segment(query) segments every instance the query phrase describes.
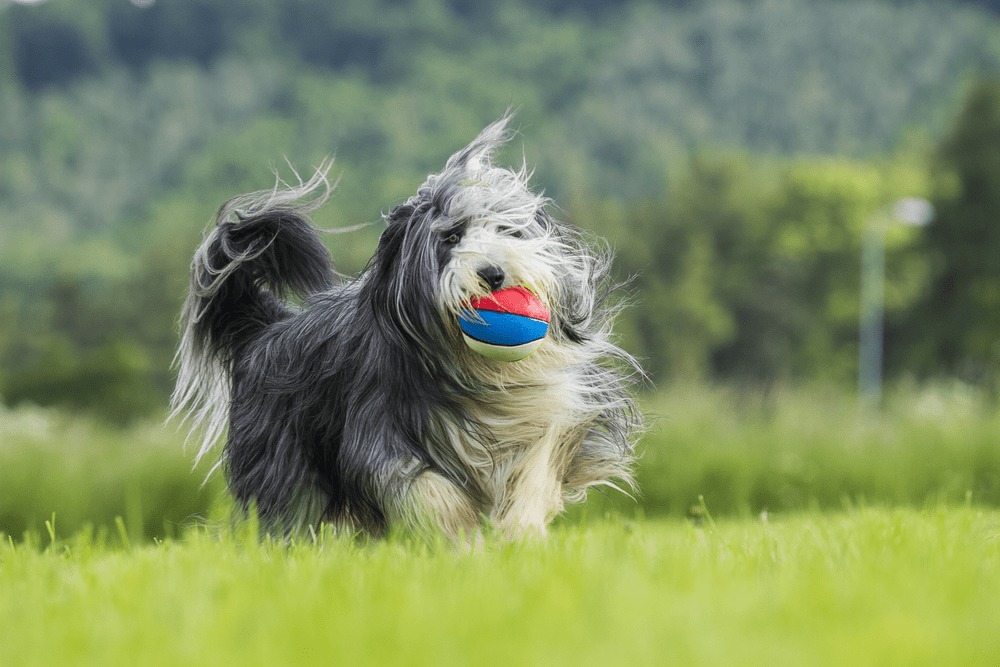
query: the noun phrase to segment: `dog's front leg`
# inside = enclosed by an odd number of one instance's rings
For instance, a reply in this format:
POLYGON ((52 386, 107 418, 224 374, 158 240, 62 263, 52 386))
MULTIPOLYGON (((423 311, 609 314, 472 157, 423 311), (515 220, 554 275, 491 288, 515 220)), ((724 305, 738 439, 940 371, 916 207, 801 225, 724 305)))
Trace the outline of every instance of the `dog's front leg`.
POLYGON ((465 542, 472 545, 479 537, 480 519, 479 514, 466 493, 442 474, 431 469, 425 469, 412 480, 403 495, 392 504, 392 523, 401 525, 417 534, 427 537, 442 534, 455 543, 465 542))
POLYGON ((516 462, 507 479, 504 498, 491 517, 496 528, 506 539, 516 539, 531 535, 546 536, 548 522, 563 509, 561 480, 566 466, 566 432, 553 424, 532 447, 528 448, 516 462))

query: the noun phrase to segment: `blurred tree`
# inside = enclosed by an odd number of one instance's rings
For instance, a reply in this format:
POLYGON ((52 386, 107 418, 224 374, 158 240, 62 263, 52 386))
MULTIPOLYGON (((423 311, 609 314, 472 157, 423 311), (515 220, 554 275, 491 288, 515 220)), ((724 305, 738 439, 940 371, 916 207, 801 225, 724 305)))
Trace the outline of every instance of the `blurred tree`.
POLYGON ((149 356, 140 345, 128 340, 112 340, 92 350, 81 354, 62 339, 54 339, 52 345, 32 364, 8 377, 4 390, 5 399, 13 405, 25 401, 45 406, 57 406, 90 411, 112 422, 121 424, 150 413, 164 406, 164 399, 151 381, 149 356))
POLYGON ((159 243, 138 262, 141 269, 121 279, 111 280, 62 274, 54 278, 45 296, 31 307, 5 302, 4 309, 19 326, 1 329, 0 366, 6 371, 0 378, 0 394, 7 403, 29 402, 91 411, 119 424, 162 408, 171 389, 172 375, 169 369, 177 338, 175 322, 184 293, 187 261, 191 251, 189 239, 178 239, 162 234, 159 243))
POLYGON ((938 216, 925 232, 924 252, 932 258, 931 285, 902 334, 912 348, 916 363, 926 373, 954 373, 967 380, 995 385, 1000 377, 1000 81, 990 80, 979 83, 972 88, 952 129, 940 146, 937 161, 940 189, 934 201, 938 216))
MULTIPOLYGON (((761 384, 812 379, 850 383, 856 375, 860 239, 863 225, 884 202, 921 190, 912 165, 862 164, 839 160, 767 160, 755 155, 695 155, 686 171, 674 181, 665 198, 630 207, 607 202, 598 207, 579 204, 572 209, 573 219, 609 238, 618 253, 618 269, 625 275, 635 275, 633 285, 639 304, 624 313, 621 329, 627 347, 645 359, 647 368, 658 379, 700 377, 738 379, 761 384)), ((924 284, 907 257, 914 235, 892 235, 888 242, 892 280, 888 281, 887 313, 894 316, 912 306, 919 293, 912 285, 924 284)))
MULTIPOLYGON (((776 152, 871 154, 895 144, 903 126, 944 127, 960 72, 997 70, 996 23, 979 9, 921 0, 726 2, 667 0, 612 3, 509 0, 483 4, 457 0, 287 0, 168 0, 143 8, 121 0, 12 5, 0 2, 0 99, 0 201, 5 212, 0 228, 0 385, 27 400, 46 400, 46 373, 77 387, 95 358, 116 366, 122 384, 164 399, 183 275, 199 232, 220 202, 240 191, 267 187, 285 157, 304 172, 331 152, 337 154, 338 191, 316 219, 328 228, 378 220, 378 213, 409 196, 426 175, 511 103, 519 107, 528 163, 537 167, 536 183, 571 210, 570 218, 612 238, 641 303, 623 319, 622 333, 660 377, 850 378, 855 336, 858 229, 874 207, 915 192, 882 173, 883 165, 809 159, 781 163, 776 152), (768 154, 732 156, 733 145, 768 154)), ((977 320, 964 343, 938 323, 949 350, 903 344, 910 327, 890 326, 900 369, 920 355, 926 369, 962 368, 972 378, 989 343, 989 323, 977 320)), ((990 280, 971 281, 958 249, 937 259, 942 285, 949 265, 956 292, 978 292, 977 318, 990 303, 990 280)), ((328 237, 345 271, 364 266, 378 225, 358 234, 328 237)), ((888 280, 889 317, 909 307, 917 289, 888 280)), ((954 174, 972 155, 957 145, 941 152, 942 170, 954 174)), ((966 213, 946 213, 961 200, 956 190, 939 194, 941 214, 967 226, 966 213)), ((907 271, 920 278, 920 258, 899 255, 907 271)), ((522 147, 516 139, 502 160, 517 164, 522 147)), ((974 238, 965 250, 983 251, 974 238)))
POLYGON ((733 322, 719 296, 716 252, 712 232, 699 224, 691 225, 691 219, 660 200, 652 200, 633 208, 609 201, 597 205, 583 201, 571 209, 569 218, 606 238, 616 252, 616 280, 628 283, 632 303, 619 320, 618 327, 624 347, 639 357, 648 373, 659 381, 674 378, 707 378, 712 374, 711 357, 713 349, 732 336, 733 322))
MULTIPOLYGON (((234 16, 233 6, 227 7, 211 0, 186 0, 182 2, 156 2, 148 7, 138 7, 128 2, 119 2, 111 6, 107 16, 108 36, 114 58, 136 67, 146 66, 154 59, 180 59, 189 58, 204 66, 212 62, 227 46, 227 34, 225 30, 225 16, 234 16)), ((230 0, 226 4, 235 4, 230 0)))
POLYGON ((10 26, 11 22, 9 12, 0 11, 0 91, 6 91, 3 96, 8 99, 13 96, 13 88, 17 83, 14 60, 13 38, 10 26))
POLYGON ((8 30, 15 73, 19 81, 30 90, 36 90, 47 86, 64 84, 84 74, 91 73, 96 70, 99 59, 80 26, 68 20, 26 7, 15 7, 11 12, 11 24, 8 30))
POLYGON ((1000 0, 961 0, 965 3, 982 7, 994 13, 1000 13, 1000 0))

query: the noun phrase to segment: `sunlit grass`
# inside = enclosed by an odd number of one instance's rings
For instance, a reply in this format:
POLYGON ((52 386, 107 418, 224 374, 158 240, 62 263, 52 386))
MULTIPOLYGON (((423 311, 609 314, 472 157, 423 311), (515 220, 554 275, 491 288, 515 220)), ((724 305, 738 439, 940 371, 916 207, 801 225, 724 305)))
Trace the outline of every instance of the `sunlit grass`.
POLYGON ((289 545, 260 540, 226 522, 220 478, 203 487, 206 469, 193 470, 181 434, 152 422, 119 429, 45 410, 0 411, 0 552, 0 666, 68 664, 121 665, 388 664, 967 665, 1000 663, 1000 638, 993 629, 1000 612, 1000 412, 984 396, 958 385, 895 390, 880 414, 862 411, 848 393, 815 389, 754 394, 729 388, 675 387, 644 401, 653 427, 641 446, 639 500, 593 498, 556 524, 548 541, 486 547, 472 554, 397 539, 374 544, 326 534, 289 545))
POLYGON ((257 541, 230 531, 189 530, 178 540, 123 548, 117 535, 100 542, 87 532, 64 541, 47 537, 0 545, 0 665, 94 664, 98 665, 490 664, 821 665, 987 665, 1000 660, 1000 638, 994 628, 1000 613, 1000 512, 967 507, 922 510, 862 510, 830 515, 809 511, 773 520, 715 518, 697 526, 686 520, 615 521, 559 526, 547 541, 484 548, 469 555, 399 540, 369 544, 329 535, 291 545, 257 541))

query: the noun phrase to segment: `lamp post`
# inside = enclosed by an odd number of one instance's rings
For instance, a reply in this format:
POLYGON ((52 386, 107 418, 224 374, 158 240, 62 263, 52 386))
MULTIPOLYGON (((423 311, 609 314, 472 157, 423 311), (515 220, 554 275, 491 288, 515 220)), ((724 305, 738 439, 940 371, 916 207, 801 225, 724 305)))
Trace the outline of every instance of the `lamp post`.
POLYGON ((921 198, 905 198, 899 200, 887 210, 879 210, 867 223, 862 237, 859 342, 858 390, 862 401, 868 405, 877 407, 881 403, 882 383, 884 322, 885 233, 890 224, 900 223, 912 226, 925 226, 933 220, 934 210, 930 202, 921 198))

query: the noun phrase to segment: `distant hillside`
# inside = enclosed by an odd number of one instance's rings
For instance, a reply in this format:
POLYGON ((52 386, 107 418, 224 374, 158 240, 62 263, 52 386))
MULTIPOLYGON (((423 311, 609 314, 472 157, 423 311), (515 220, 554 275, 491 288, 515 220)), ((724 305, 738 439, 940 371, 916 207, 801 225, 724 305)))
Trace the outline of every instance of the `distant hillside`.
POLYGON ((368 200, 363 205, 334 202, 343 217, 368 219, 413 188, 414 181, 509 105, 521 108, 520 122, 540 178, 557 192, 630 199, 662 191, 670 166, 699 147, 735 147, 774 153, 834 153, 865 157, 892 149, 912 128, 936 135, 953 112, 968 78, 1000 72, 996 19, 968 3, 932 2, 762 0, 758 2, 632 2, 619 4, 510 0, 482 5, 458 0, 348 1, 178 0, 149 3, 103 0, 79 3, 54 0, 38 5, 9 5, 0 10, 0 106, 4 121, 0 129, 0 193, 10 226, 47 230, 55 242, 85 229, 88 235, 146 217, 151 203, 176 192, 204 196, 206 206, 236 189, 267 185, 267 166, 288 159, 305 166, 335 151, 345 174, 344 190, 368 200))
MULTIPOLYGON (((503 158, 535 167, 535 182, 554 195, 570 219, 601 234, 615 246, 621 275, 634 275, 639 304, 620 323, 619 332, 656 378, 739 377, 765 382, 804 377, 851 383, 856 366, 859 232, 875 210, 903 195, 936 196, 947 211, 950 180, 931 173, 932 154, 958 118, 989 121, 968 143, 991 149, 993 114, 957 113, 972 81, 1000 74, 998 20, 992 3, 885 0, 678 0, 671 2, 404 0, 154 0, 55 0, 29 5, 0 1, 0 401, 69 404, 121 421, 157 409, 170 390, 176 319, 192 249, 220 203, 238 193, 271 186, 275 170, 288 180, 335 153, 339 187, 316 221, 327 228, 377 220, 487 123, 514 106, 522 134, 503 158)), ((891 339, 932 283, 935 247, 921 249, 917 233, 891 240, 887 253, 887 330, 891 339)), ((356 272, 372 255, 378 224, 358 233, 329 236, 339 270, 356 272)), ((936 341, 985 369, 984 355, 966 343, 966 331, 994 331, 978 307, 976 328, 964 317, 936 341)), ((938 369, 911 344, 886 352, 891 362, 916 374, 938 369)), ((973 238, 988 270, 995 254, 976 229, 962 236, 940 226, 947 239, 973 238)), ((990 208, 976 217, 987 227, 997 217, 990 208)))

